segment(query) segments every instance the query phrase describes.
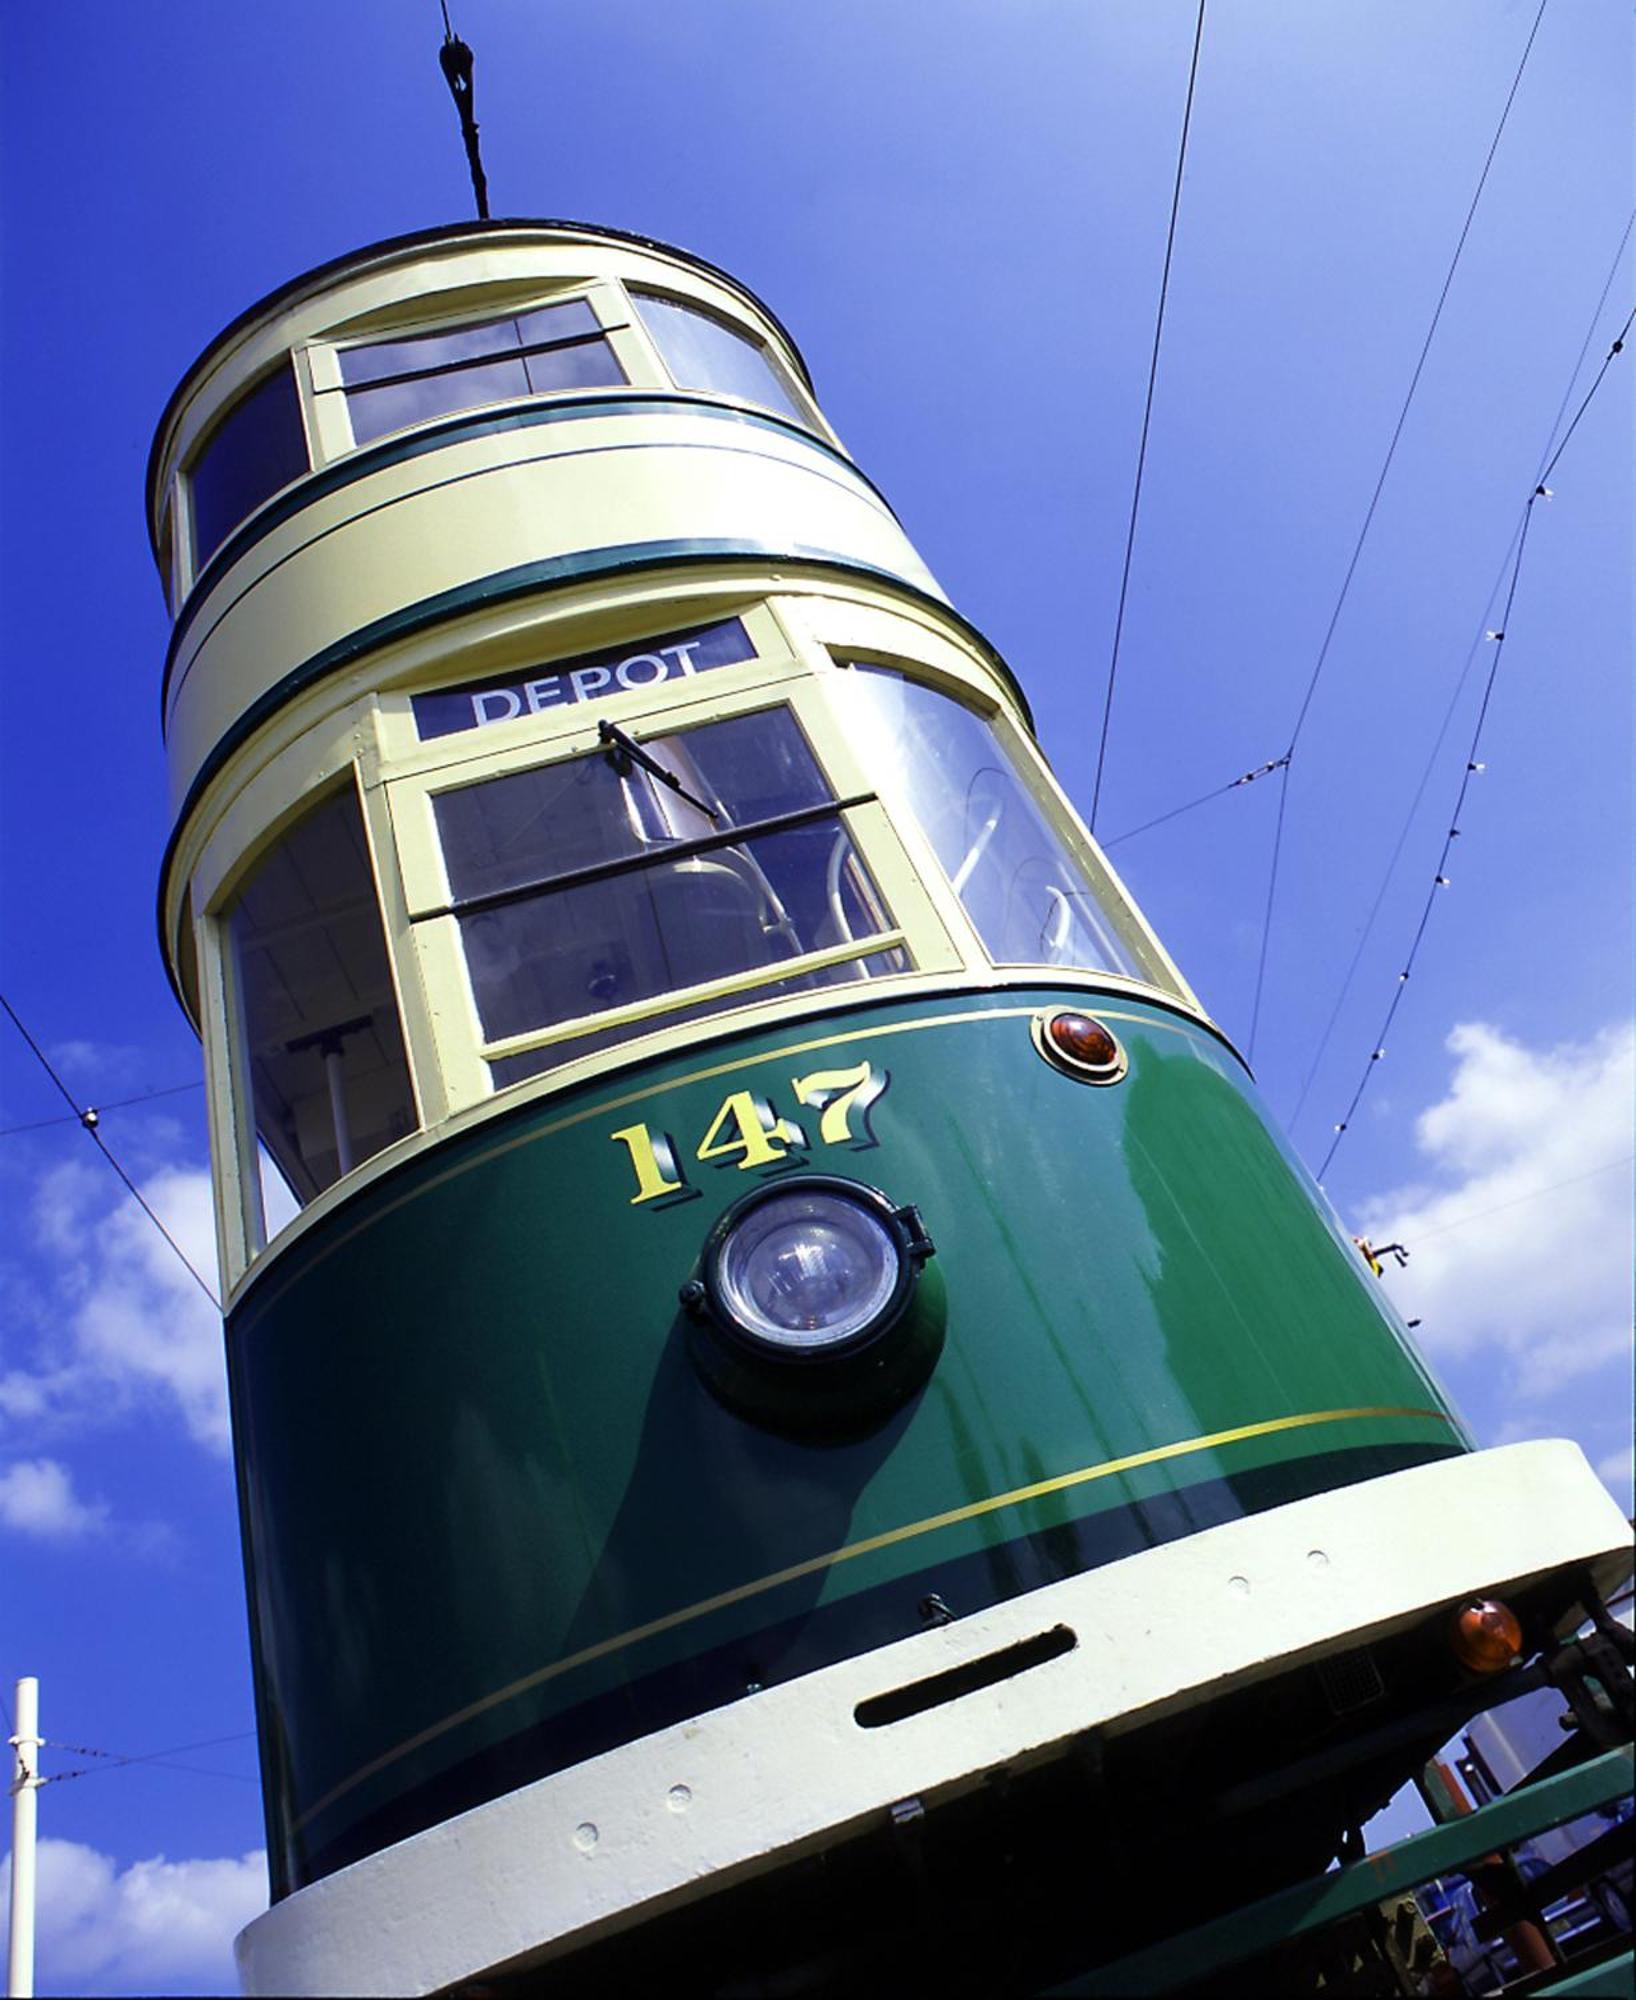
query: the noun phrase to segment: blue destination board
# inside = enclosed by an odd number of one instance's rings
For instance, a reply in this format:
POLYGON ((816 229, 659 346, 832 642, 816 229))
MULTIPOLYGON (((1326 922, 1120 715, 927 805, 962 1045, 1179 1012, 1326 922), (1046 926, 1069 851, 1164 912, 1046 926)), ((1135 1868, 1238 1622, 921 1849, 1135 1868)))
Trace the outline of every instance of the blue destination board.
POLYGON ((554 663, 548 671, 517 680, 482 682, 411 698, 417 733, 424 739, 483 727, 680 678, 752 658, 755 650, 740 619, 730 619, 653 640, 554 663))

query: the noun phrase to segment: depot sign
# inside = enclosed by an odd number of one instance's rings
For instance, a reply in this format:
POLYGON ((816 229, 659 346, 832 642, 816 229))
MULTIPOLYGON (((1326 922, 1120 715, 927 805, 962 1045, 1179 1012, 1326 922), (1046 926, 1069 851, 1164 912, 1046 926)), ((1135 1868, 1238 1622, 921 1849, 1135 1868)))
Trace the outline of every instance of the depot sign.
POLYGON ((524 678, 500 683, 489 682, 412 697, 412 707, 418 735, 425 739, 491 725, 682 678, 752 658, 755 650, 740 620, 734 619, 643 642, 639 649, 622 648, 554 663, 524 678))

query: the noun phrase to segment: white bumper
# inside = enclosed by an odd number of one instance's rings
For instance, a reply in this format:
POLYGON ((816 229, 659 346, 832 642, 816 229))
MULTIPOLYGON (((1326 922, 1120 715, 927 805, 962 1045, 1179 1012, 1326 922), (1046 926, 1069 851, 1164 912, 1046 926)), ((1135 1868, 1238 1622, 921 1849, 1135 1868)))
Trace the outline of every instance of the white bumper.
POLYGON ((986 1770, 1045 1755, 1088 1729, 1123 1729, 1334 1648, 1383 1635, 1458 1597, 1589 1560, 1605 1589, 1632 1567, 1628 1524, 1572 1443, 1523 1444, 1435 1463, 1301 1501, 1139 1554, 747 1698, 538 1781, 388 1848, 290 1896, 244 1930, 236 1947, 247 1994, 428 1993, 529 1952, 566 1949, 842 1837, 905 1798, 930 1803, 978 1781, 986 1770), (1076 1634, 1075 1649, 992 1686, 883 1727, 860 1728, 857 1704, 1061 1627, 1076 1634))

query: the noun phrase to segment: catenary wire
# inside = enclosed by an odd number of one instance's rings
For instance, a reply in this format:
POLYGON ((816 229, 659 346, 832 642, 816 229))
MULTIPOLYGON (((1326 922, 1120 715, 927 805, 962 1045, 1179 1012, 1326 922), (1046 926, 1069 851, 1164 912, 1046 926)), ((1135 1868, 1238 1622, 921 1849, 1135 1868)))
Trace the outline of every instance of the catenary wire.
POLYGON ((1636 308, 1627 318, 1619 335, 1612 344, 1567 430, 1541 476, 1542 482, 1549 479, 1614 358, 1623 351, 1624 342, 1636 320, 1636 308))
POLYGON ((1507 1200, 1476 1211, 1469 1212, 1432 1228, 1413 1232, 1415 1248, 1421 1243, 1508 1210, 1546 1197, 1617 1169, 1630 1166, 1635 1155, 1626 1155, 1563 1180, 1532 1189, 1507 1200))
POLYGON ((1188 802, 1100 843, 1104 851, 1164 824, 1234 790, 1244 787, 1281 768, 1284 759, 1270 761, 1188 802))
POLYGON ((1253 1065, 1270 943, 1275 894, 1287 812, 1289 777, 1294 750, 1292 745, 1279 762, 1280 784, 1258 956, 1257 970, 1247 1044, 1247 1058, 1253 1065))
MULTIPOLYGON (((1386 1013, 1345 1114, 1335 1126, 1331 1142, 1316 1175, 1321 1182, 1357 1110, 1376 1065, 1385 1056, 1386 1039, 1403 998, 1440 889, 1450 886, 1445 871, 1454 840, 1461 836, 1460 817, 1471 780, 1481 767, 1477 756, 1503 656, 1534 508, 1539 500, 1550 497, 1542 477, 1527 500, 1499 626, 1490 633, 1494 652, 1461 778, 1435 874, 1386 1013)), ((1612 360, 1621 353, 1636 316, 1634 307, 1612 345, 1570 427, 1570 436, 1604 380, 1612 360)), ((1567 434, 1548 462, 1547 473, 1560 461, 1567 434)))
MULTIPOLYGON (((1257 777, 1269 774, 1282 766, 1284 759, 1271 759, 1255 771, 1228 782, 1100 843, 1104 851, 1140 835, 1211 802, 1257 777)), ((1551 437, 1556 436, 1556 428, 1565 413, 1581 368, 1594 336, 1596 326, 1617 273, 1617 268, 1636 222, 1636 210, 1627 220, 1605 282, 1551 429, 1551 437)), ((1513 537, 1500 564, 1486 601, 1490 608, 1502 588, 1520 528, 1520 518, 1517 528, 1513 529, 1513 537)), ((1548 465, 1542 462, 1537 479, 1543 481, 1548 465)), ((1470 659, 1474 659, 1478 641, 1474 643, 1470 659)), ((1445 716, 1444 733, 1452 713, 1452 707, 1449 716, 1445 716)), ((1303 1098, 1311 1080, 1310 1075, 1303 1089, 1303 1098)))
POLYGON ((71 1755, 97 1759, 96 1763, 49 1775, 45 1782, 58 1783, 101 1772, 140 1766, 148 1766, 251 1783, 258 1781, 248 1774, 178 1763, 171 1760, 192 1751, 253 1740, 254 1731, 241 1731, 211 1739, 205 1739, 148 1753, 128 1755, 90 1746, 66 1743, 55 1739, 43 1739, 43 1746, 71 1755))
MULTIPOLYGON (((163 1098, 203 1088, 203 1078, 198 1078, 191 1081, 141 1093, 125 1098, 104 1101, 93 1107, 99 1114, 151 1102, 163 1098)), ((0 1138, 72 1123, 84 1124, 83 1113, 77 1112, 0 1128, 0 1138)))
POLYGON ((227 1780, 238 1783, 255 1784, 260 1781, 253 1775, 154 1758, 80 1766, 66 1771, 44 1774, 41 1783, 58 1784, 135 1765, 227 1780))
POLYGON ((1372 1050, 1344 1116, 1333 1128, 1333 1138, 1316 1175, 1321 1182, 1360 1103, 1376 1064, 1385 1058, 1388 1037, 1409 982, 1427 930, 1438 890, 1450 885, 1444 872, 1454 839, 1461 834, 1459 819, 1470 781, 1478 767, 1477 753, 1503 654, 1505 633, 1514 601, 1532 515, 1531 505, 1524 522, 1513 563, 1500 627, 1494 634, 1494 651, 1455 804, 1439 856, 1438 865, 1382 1024, 1374 1039, 1372 1050))
MULTIPOLYGON (((1524 515, 1519 515, 1507 548, 1484 600, 1481 622, 1467 654, 1368 915, 1294 1105, 1283 1122, 1291 1132, 1300 1117, 1360 965, 1470 675, 1522 533, 1524 515)), ((1556 441, 1636 221, 1635 210, 1627 220, 1543 447, 1533 485, 1541 486, 1561 453, 1556 441)), ((1565 445, 1572 428, 1560 440, 1565 445)), ((1604 371, 1616 348, 1603 363, 1604 371)))
POLYGON ((92 1120, 94 1114, 78 1105, 42 1049, 5 996, 0 993, 0 1004, 50 1079, 118 1177, 217 1311, 221 1310, 220 1302, 213 1290, 184 1252, 109 1148, 92 1120))
POLYGON ((1377 478, 1287 744, 1278 821, 1273 846, 1247 1053, 1253 1059, 1270 949, 1270 937, 1275 914, 1288 776, 1389 474, 1486 184, 1549 0, 1541 0, 1500 115, 1377 478))
POLYGON ((1120 645, 1123 630, 1167 300, 1205 16, 1205 0, 1200 0, 1194 37, 1151 355, 1149 372, 1125 548, 1089 821, 1091 831, 1095 830, 1107 750, 1120 645))

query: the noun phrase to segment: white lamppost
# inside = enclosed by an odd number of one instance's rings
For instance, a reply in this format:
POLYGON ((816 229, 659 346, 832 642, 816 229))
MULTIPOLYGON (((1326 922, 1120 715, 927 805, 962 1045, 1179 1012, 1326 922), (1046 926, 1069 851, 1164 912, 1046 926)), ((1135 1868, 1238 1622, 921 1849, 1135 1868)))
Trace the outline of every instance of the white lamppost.
POLYGON ((42 1781, 39 1774, 38 1680, 25 1676, 16 1682, 16 1731, 10 1740, 16 1754, 12 1787, 12 1860, 8 1970, 8 1993, 15 2000, 32 2000, 34 1989, 34 1960, 37 1794, 42 1781))

